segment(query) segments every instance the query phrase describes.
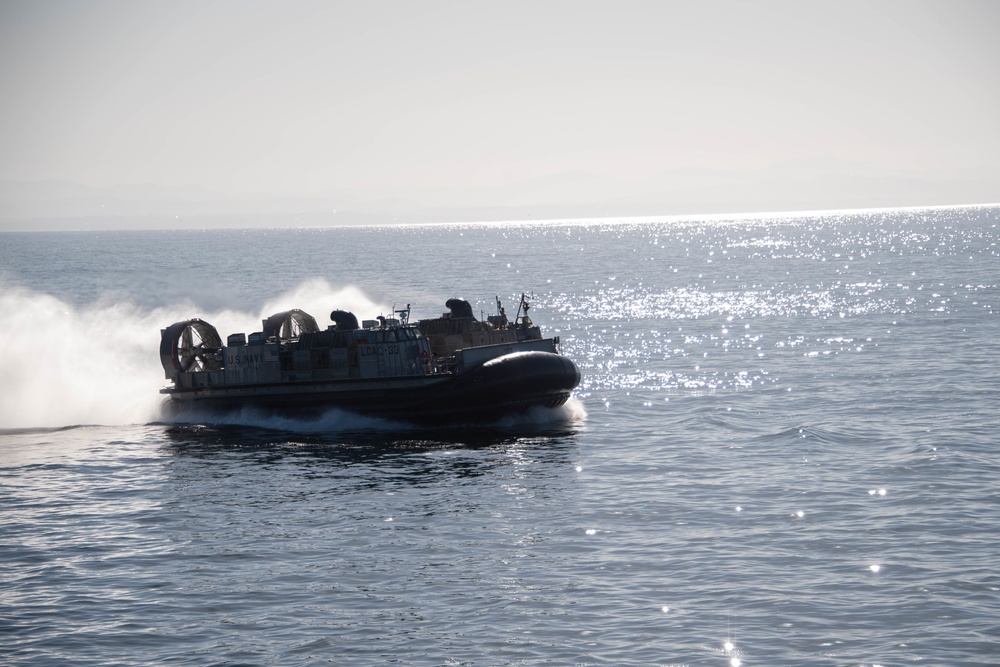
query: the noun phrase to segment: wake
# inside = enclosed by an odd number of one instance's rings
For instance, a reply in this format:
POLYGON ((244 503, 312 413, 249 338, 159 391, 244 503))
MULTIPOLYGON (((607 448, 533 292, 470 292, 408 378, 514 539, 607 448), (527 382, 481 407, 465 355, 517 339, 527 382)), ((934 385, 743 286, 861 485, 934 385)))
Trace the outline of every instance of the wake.
MULTIPOLYGON (((181 417, 170 417, 162 415, 156 422, 181 425, 206 424, 218 426, 240 426, 285 432, 309 434, 356 431, 391 433, 466 429, 473 425, 458 422, 435 425, 418 425, 403 421, 363 415, 334 408, 314 417, 292 417, 274 414, 250 407, 228 412, 200 412, 196 409, 187 412, 181 417)), ((521 414, 509 415, 490 424, 476 424, 476 428, 514 429, 522 427, 577 426, 586 419, 586 414, 581 401, 572 396, 565 405, 555 408, 536 407, 521 414)))

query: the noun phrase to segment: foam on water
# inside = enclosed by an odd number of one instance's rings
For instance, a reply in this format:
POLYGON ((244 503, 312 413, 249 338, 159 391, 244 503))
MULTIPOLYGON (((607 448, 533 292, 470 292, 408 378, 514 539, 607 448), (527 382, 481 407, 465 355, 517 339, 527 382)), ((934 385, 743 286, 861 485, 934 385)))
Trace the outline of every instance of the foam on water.
MULTIPOLYGON (((431 426, 422 426, 403 421, 367 416, 333 408, 315 417, 292 417, 272 414, 253 408, 244 408, 239 410, 227 412, 200 412, 196 410, 180 417, 162 418, 162 424, 205 424, 244 426, 293 433, 326 433, 369 432, 418 433, 430 430, 439 431, 451 429, 462 430, 470 426, 464 423, 442 424, 431 426)), ((572 396, 565 405, 555 408, 535 407, 523 413, 504 417, 491 424, 481 425, 489 429, 515 429, 521 427, 565 426, 571 428, 583 424, 587 414, 581 401, 572 396)))

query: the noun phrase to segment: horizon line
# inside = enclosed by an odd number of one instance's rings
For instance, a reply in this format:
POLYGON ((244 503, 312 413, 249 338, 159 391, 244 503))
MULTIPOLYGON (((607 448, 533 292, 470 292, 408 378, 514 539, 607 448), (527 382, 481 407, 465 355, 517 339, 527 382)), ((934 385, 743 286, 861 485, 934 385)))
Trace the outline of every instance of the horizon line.
MULTIPOLYGON (((576 224, 611 224, 706 221, 726 222, 738 220, 784 219, 796 217, 822 218, 834 215, 930 210, 941 210, 1000 207, 1000 202, 904 206, 879 206, 836 209, 812 209, 753 211, 733 213, 718 213, 630 215, 588 217, 520 218, 505 220, 484 220, 409 222, 394 219, 386 222, 352 223, 324 225, 232 226, 134 228, 130 227, 67 229, 0 229, 1 234, 40 233, 162 232, 181 231, 231 231, 252 229, 270 231, 354 228, 402 227, 511 225, 516 226, 543 224, 561 225, 576 224)), ((70 220, 87 221, 156 216, 114 216, 60 217, 26 219, 35 221, 70 220)), ((188 216, 182 219, 190 220, 231 217, 224 215, 198 215, 188 216)))

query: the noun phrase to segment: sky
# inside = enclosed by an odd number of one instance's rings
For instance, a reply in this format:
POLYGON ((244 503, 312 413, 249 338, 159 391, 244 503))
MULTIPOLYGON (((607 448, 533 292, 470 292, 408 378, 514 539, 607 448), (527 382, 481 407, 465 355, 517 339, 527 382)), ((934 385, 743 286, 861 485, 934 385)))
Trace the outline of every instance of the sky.
POLYGON ((96 188, 138 184, 207 188, 228 198, 344 198, 351 201, 408 200, 416 206, 475 205, 641 199, 670 180, 703 177, 716 187, 723 173, 764 173, 775 165, 830 164, 881 178, 946 173, 952 178, 992 179, 1000 167, 1000 3, 987 0, 826 2, 642 1, 369 2, 224 0, 153 2, 0 0, 0 182, 66 181, 96 188), (549 184, 526 196, 522 183, 549 184))

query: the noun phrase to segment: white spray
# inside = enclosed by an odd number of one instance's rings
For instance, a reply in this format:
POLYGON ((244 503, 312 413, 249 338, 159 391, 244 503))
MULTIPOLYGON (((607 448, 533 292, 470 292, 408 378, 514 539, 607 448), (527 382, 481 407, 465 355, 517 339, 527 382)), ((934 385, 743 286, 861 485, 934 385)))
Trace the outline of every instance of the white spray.
POLYGON ((166 383, 159 358, 160 330, 174 322, 197 316, 214 325, 224 340, 229 333, 258 331, 262 318, 296 307, 311 313, 321 324, 332 309, 350 310, 367 319, 389 309, 372 301, 360 290, 351 286, 335 289, 324 279, 310 279, 275 299, 265 302, 257 314, 233 311, 200 312, 190 303, 175 304, 148 311, 126 302, 100 301, 78 308, 50 295, 0 284, 0 310, 8 319, 0 338, 0 429, 66 426, 80 424, 119 425, 157 420, 163 396, 157 391, 166 383))

